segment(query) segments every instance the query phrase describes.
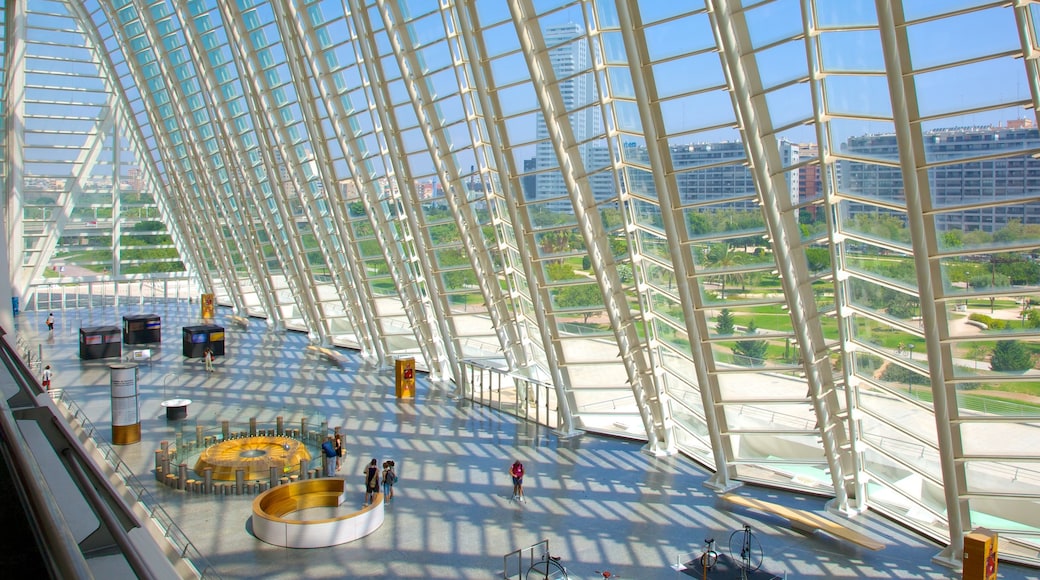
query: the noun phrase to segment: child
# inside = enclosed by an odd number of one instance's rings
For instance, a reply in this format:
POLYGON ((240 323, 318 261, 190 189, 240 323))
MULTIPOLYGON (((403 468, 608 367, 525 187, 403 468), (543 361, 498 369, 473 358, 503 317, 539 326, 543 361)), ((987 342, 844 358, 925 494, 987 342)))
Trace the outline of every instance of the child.
POLYGON ((509 471, 511 475, 513 483, 513 500, 522 501, 526 502, 523 491, 523 479, 525 471, 522 463, 517 459, 512 465, 509 471))
POLYGON ((50 365, 46 365, 41 374, 42 381, 42 385, 45 391, 49 391, 51 387, 51 382, 53 375, 50 365))

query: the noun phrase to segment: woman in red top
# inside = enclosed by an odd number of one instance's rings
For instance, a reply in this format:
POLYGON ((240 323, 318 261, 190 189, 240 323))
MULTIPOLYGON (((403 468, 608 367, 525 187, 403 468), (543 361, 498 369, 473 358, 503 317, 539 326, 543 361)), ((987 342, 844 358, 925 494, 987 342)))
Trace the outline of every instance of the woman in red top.
POLYGON ((513 485, 513 500, 525 501, 523 490, 523 479, 525 471, 523 464, 517 459, 512 465, 509 471, 512 477, 513 485))

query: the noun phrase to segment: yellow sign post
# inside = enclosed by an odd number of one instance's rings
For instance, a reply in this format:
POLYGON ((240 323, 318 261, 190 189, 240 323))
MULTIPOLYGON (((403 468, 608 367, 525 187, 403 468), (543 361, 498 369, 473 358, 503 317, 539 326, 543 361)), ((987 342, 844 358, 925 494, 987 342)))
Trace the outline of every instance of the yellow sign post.
POLYGON ((985 528, 977 528, 964 537, 962 580, 997 580, 998 554, 998 534, 985 528))
POLYGON ((414 398, 415 394, 415 362, 414 358, 407 358, 405 359, 397 359, 395 363, 395 393, 397 398, 414 398))
POLYGON ((201 306, 201 318, 206 319, 211 319, 215 317, 215 295, 211 293, 201 294, 200 302, 201 306))

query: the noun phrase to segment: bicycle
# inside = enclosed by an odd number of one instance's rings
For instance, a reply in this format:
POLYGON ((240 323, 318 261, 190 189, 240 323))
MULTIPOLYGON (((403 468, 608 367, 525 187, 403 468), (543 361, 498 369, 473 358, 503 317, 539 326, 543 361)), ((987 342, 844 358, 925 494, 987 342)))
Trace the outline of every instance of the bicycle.
POLYGON ((560 562, 560 557, 544 553, 542 558, 531 565, 528 570, 525 579, 528 580, 569 580, 568 574, 565 568, 560 562))
POLYGON ((716 550, 716 542, 714 538, 704 539, 705 545, 705 550, 702 554, 699 561, 702 567, 702 580, 706 580, 708 571, 714 567, 718 560, 718 553, 716 550))
POLYGON ((763 560, 763 551, 761 545, 758 540, 753 534, 749 525, 745 524, 741 530, 737 530, 732 533, 730 537, 729 543, 731 558, 742 570, 744 573, 757 571, 761 567, 763 560))

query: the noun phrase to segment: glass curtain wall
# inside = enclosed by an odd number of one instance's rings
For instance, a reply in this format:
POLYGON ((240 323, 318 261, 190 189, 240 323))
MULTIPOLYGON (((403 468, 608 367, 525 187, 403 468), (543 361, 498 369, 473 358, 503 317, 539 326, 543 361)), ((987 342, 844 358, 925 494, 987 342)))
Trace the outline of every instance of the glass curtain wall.
POLYGON ((19 285, 36 290, 49 282, 56 259, 130 278, 137 268, 173 263, 241 314, 265 317, 275 327, 307 331, 316 343, 350 346, 382 365, 404 355, 460 391, 526 416, 543 417, 564 435, 593 431, 640 439, 652 454, 681 453, 713 471, 716 490, 757 482, 832 496, 837 513, 877 509, 949 546, 939 557, 957 564, 963 533, 981 525, 1001 533, 1003 557, 1040 564, 1040 456, 1031 442, 1040 406, 1040 154, 1037 10, 1033 3, 806 0, 673 2, 586 0, 194 0, 38 1, 27 8, 5 3, 4 86, 7 202, 23 219, 11 249, 19 285), (11 34, 27 36, 27 57, 10 48, 11 34))

